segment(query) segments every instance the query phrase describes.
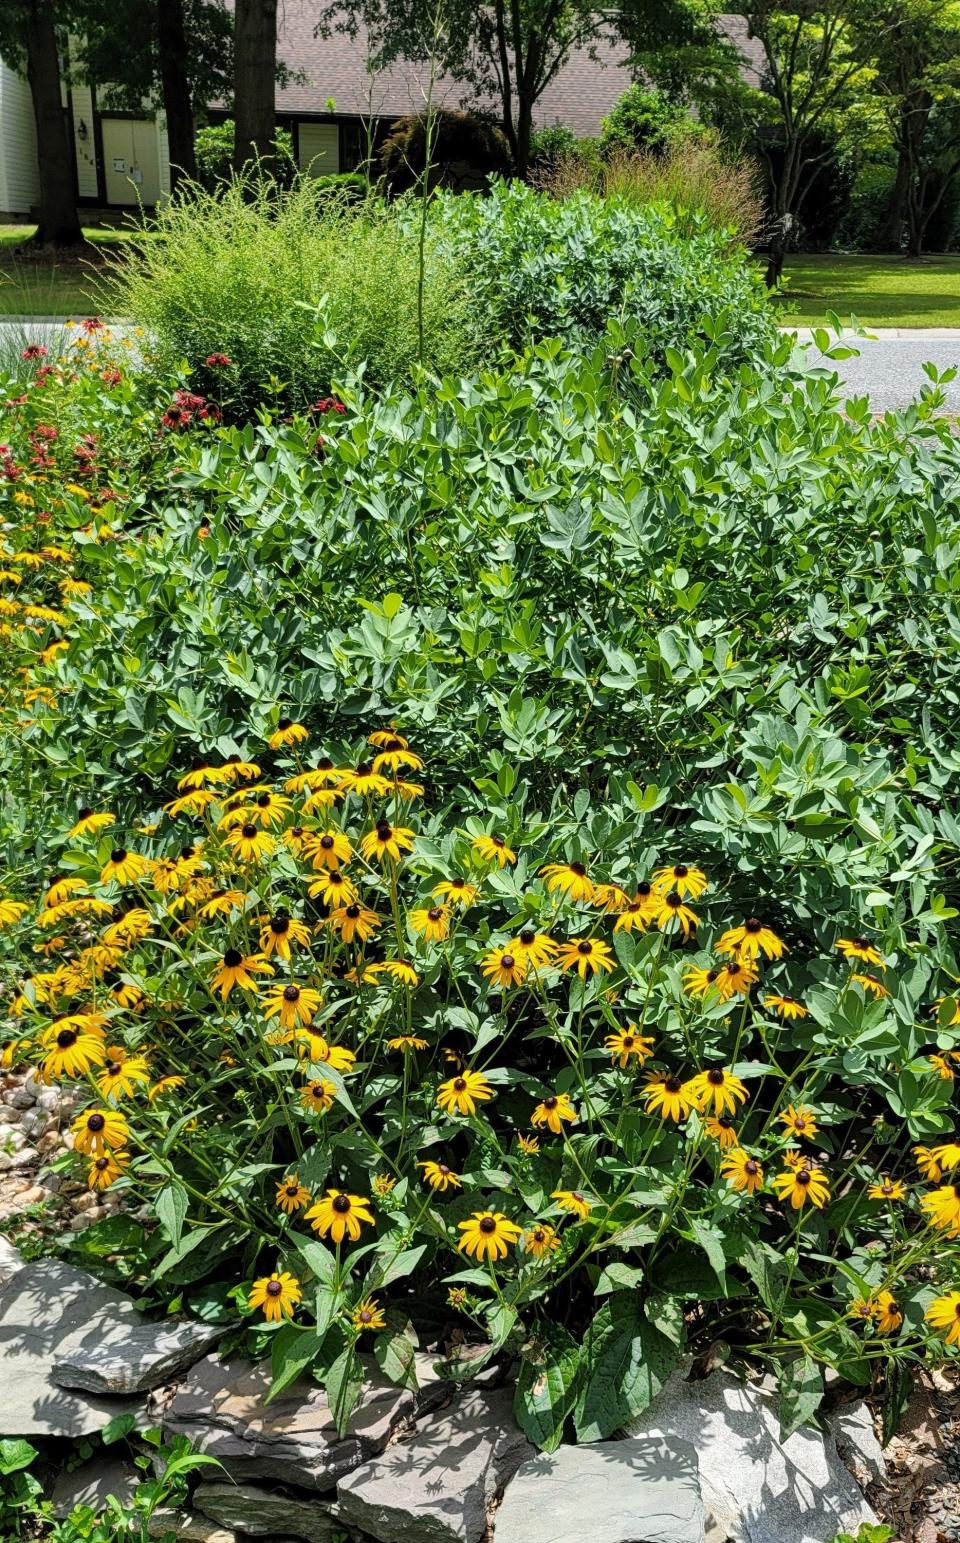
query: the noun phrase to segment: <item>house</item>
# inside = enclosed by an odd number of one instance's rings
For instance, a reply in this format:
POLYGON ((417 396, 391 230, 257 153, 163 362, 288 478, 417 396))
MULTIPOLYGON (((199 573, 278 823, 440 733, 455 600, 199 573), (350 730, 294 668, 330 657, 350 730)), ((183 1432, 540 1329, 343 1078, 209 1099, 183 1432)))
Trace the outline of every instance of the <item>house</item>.
MULTIPOLYGON (((295 159, 301 168, 319 176, 353 169, 364 159, 370 122, 382 130, 399 117, 422 110, 424 74, 421 66, 401 62, 370 77, 364 37, 315 37, 316 7, 308 0, 285 0, 278 19, 278 53, 289 75, 276 94, 277 122, 290 131, 295 159)), ((75 84, 62 90, 79 205, 88 218, 157 203, 170 188, 169 157, 162 113, 126 114, 106 107, 93 86, 75 84)), ((598 135, 601 122, 633 80, 625 45, 601 40, 593 48, 577 50, 547 88, 536 107, 537 126, 563 122, 580 138, 598 135)), ((0 220, 27 220, 40 192, 31 99, 27 84, 0 60, 0 220)), ((435 89, 435 105, 442 107, 478 106, 498 110, 495 102, 479 102, 464 84, 441 78, 435 89)), ((724 17, 724 28, 746 55, 751 53, 742 16, 724 17)), ((227 116, 215 106, 209 111, 212 122, 227 116)))

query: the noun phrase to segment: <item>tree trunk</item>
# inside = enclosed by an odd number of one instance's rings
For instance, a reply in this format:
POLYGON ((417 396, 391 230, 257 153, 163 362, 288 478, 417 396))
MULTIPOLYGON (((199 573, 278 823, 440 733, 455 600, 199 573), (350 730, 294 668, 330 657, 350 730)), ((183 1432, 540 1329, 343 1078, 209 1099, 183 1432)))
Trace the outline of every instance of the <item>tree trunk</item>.
POLYGON ((533 115, 533 102, 526 91, 522 89, 517 94, 517 114, 514 151, 516 175, 525 181, 528 174, 530 161, 533 115))
POLYGON ((236 0, 234 35, 234 66, 235 126, 234 169, 239 173, 251 162, 257 162, 262 170, 269 172, 275 168, 275 112, 277 0, 236 0))
POLYGON ((901 124, 896 175, 879 237, 882 249, 896 252, 901 249, 903 229, 911 170, 909 152, 905 141, 904 126, 901 124))
POLYGON ((35 120, 40 189, 38 230, 34 239, 40 244, 59 247, 82 245, 83 238, 77 210, 76 193, 65 111, 62 105, 58 45, 52 10, 45 0, 31 0, 26 11, 23 40, 26 54, 26 74, 31 93, 35 120))
POLYGON ((179 182, 196 179, 195 124, 188 78, 188 51, 185 29, 183 0, 157 0, 157 29, 159 70, 169 150, 171 191, 175 191, 179 182))

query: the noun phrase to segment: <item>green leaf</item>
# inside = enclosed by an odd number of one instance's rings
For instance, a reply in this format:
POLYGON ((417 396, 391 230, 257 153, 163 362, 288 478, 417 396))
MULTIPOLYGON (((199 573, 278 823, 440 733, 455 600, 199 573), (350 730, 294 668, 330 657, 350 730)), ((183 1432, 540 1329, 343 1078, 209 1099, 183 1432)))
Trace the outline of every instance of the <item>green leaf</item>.
POLYGON ((518 1315, 516 1308, 502 1300, 495 1300, 488 1309, 486 1317, 490 1333, 490 1339, 491 1347, 495 1350, 499 1349, 506 1341, 516 1325, 518 1315))
POLYGON ((6 1476, 28 1467, 39 1454, 31 1444, 22 1438, 0 1439, 0 1475, 6 1476))
POLYGON ((418 1385, 416 1362, 417 1336, 412 1324, 402 1311, 390 1308, 386 1314, 387 1329, 375 1335, 373 1347, 375 1361, 382 1372, 395 1384, 411 1389, 416 1389, 418 1385))
POLYGON ((184 1186, 175 1180, 171 1180, 157 1195, 154 1202, 154 1208, 160 1222, 174 1249, 179 1249, 184 1221, 188 1210, 188 1196, 184 1186))
POLYGON ((574 1407, 581 1348, 566 1329, 559 1325, 548 1325, 534 1337, 524 1350, 514 1396, 514 1411, 518 1424, 531 1442, 543 1451, 551 1452, 558 1447, 562 1439, 564 1423, 574 1407))
POLYGON ((330 1408, 338 1434, 342 1437, 347 1434, 350 1418, 364 1383, 363 1371, 355 1349, 352 1345, 342 1351, 327 1372, 324 1382, 330 1408))
POLYGON ((380 1285, 384 1287, 411 1274, 417 1266, 427 1249, 427 1244, 422 1244, 393 1255, 384 1265, 380 1285))
POLYGON ((615 1294, 599 1311, 586 1331, 581 1351, 581 1389, 575 1413, 575 1425, 579 1441, 604 1440, 644 1411, 661 1390, 679 1360, 681 1347, 672 1343, 645 1319, 638 1295, 634 1292, 615 1294))
POLYGON ((630 1289, 637 1286, 645 1279, 647 1272, 643 1267, 631 1265, 623 1261, 613 1261, 602 1272, 595 1289, 595 1296, 603 1296, 616 1291, 630 1289))
POLYGON ((336 1260, 334 1254, 321 1242, 316 1239, 298 1242, 298 1251, 308 1268, 318 1281, 330 1284, 336 1279, 336 1260))
POLYGON ((819 1366, 808 1355, 783 1366, 780 1371, 779 1392, 779 1411, 781 1439, 785 1440, 800 1427, 811 1422, 823 1398, 823 1379, 819 1366))
POLYGON ((108 1422, 101 1432, 101 1439, 104 1445, 109 1445, 129 1434, 136 1428, 136 1417, 130 1413, 124 1413, 116 1416, 108 1422))
POLYGON ((270 1403, 277 1397, 319 1356, 323 1346, 324 1334, 301 1330, 292 1325, 284 1325, 272 1336, 271 1349, 271 1383, 264 1403, 270 1403))

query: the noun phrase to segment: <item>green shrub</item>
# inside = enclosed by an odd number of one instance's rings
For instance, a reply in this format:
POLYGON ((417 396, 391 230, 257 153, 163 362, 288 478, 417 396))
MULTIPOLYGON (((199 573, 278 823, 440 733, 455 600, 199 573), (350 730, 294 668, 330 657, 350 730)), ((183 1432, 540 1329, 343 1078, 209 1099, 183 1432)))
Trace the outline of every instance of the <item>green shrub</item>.
POLYGON ((705 127, 690 116, 685 107, 655 88, 633 83, 623 94, 601 124, 600 147, 605 154, 631 154, 637 152, 662 154, 683 139, 707 134, 705 127))
MULTIPOLYGON (((210 193, 232 180, 235 131, 235 124, 231 118, 220 123, 203 126, 197 130, 195 141, 198 181, 210 193)), ((290 186, 297 169, 290 130, 277 127, 275 140, 277 159, 277 180, 283 186, 290 186)))
MULTIPOLYGON (((431 152, 431 186, 461 187, 466 179, 506 173, 511 168, 512 159, 508 143, 500 127, 474 113, 441 109, 434 116, 431 152)), ((392 124, 379 152, 379 164, 387 187, 394 196, 417 186, 423 175, 426 159, 426 118, 422 113, 400 119, 392 124)))
MULTIPOLYGON (((286 194, 236 183, 163 206, 138 254, 116 267, 114 310, 137 317, 150 336, 160 368, 175 369, 184 360, 193 371, 193 381, 203 394, 217 392, 230 413, 253 413, 261 399, 296 408, 327 394, 332 375, 361 364, 373 385, 409 375, 419 360, 417 300, 418 248, 416 231, 375 198, 357 205, 351 193, 340 196, 302 176, 286 194), (232 361, 228 381, 204 369, 209 355, 225 355, 232 361)), ((467 365, 476 350, 467 315, 466 278, 461 257, 448 243, 440 245, 428 232, 424 297, 424 363, 439 372, 467 365)))

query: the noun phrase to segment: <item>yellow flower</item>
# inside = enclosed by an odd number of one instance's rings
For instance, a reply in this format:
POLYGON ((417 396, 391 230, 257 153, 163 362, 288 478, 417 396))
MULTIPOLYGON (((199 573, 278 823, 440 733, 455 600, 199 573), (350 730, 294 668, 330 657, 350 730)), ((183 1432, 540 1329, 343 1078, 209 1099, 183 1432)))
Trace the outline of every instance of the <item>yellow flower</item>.
POLYGON ((629 895, 622 887, 614 883, 600 883, 594 885, 592 900, 593 904, 603 909, 606 914, 618 914, 626 909, 631 903, 629 895))
MULTIPOLYGON (((201 815, 212 803, 216 802, 217 794, 209 789, 195 789, 186 792, 163 806, 165 812, 172 818, 176 818, 182 814, 187 814, 193 817, 201 815)), ((236 817, 230 815, 229 819, 236 823, 236 817)))
POLYGON ((395 773, 405 768, 416 770, 422 769, 424 765, 422 758, 410 750, 401 737, 397 736, 386 744, 374 758, 373 765, 374 772, 381 772, 384 767, 395 773))
POLYGON ((930 1054, 927 1058, 932 1070, 936 1072, 941 1080, 953 1081, 955 1076, 952 1066, 945 1056, 938 1054, 930 1054))
POLYGON ((734 1190, 754 1194, 764 1186, 764 1175, 761 1163, 744 1150, 737 1148, 730 1151, 722 1161, 720 1167, 720 1174, 726 1178, 734 1190))
POLYGON ((357 901, 358 892, 354 883, 341 869, 335 867, 321 874, 310 886, 308 892, 311 898, 319 898, 330 908, 351 905, 357 901))
POLYGON ((540 1149, 539 1140, 535 1137, 529 1137, 523 1134, 519 1134, 517 1139, 519 1149, 526 1155, 534 1155, 538 1153, 540 1149))
POLYGON ((683 979, 684 988, 687 994, 695 998, 702 999, 712 989, 716 989, 716 984, 720 971, 716 966, 710 967, 692 966, 684 972, 683 979))
POLYGON ((933 1155, 935 1159, 945 1171, 951 1171, 960 1164, 960 1144, 955 1141, 951 1141, 932 1148, 933 1155))
POLYGON ((463 1235, 458 1244, 458 1250, 482 1262, 486 1258, 496 1260, 507 1256, 509 1247, 517 1241, 523 1230, 501 1212, 477 1211, 468 1219, 457 1224, 463 1235))
POLYGON ((310 942, 310 932, 303 922, 291 917, 284 911, 279 911, 270 918, 261 929, 259 936, 259 943, 263 957, 270 958, 274 952, 282 959, 287 960, 291 959, 291 944, 307 947, 310 942))
POLYGON ((564 1122, 575 1122, 576 1112, 567 1094, 551 1094, 543 1099, 535 1108, 531 1117, 531 1123, 535 1126, 546 1126, 553 1134, 561 1134, 564 1122))
POLYGON ((576 970, 582 980, 586 979, 588 973, 592 975, 605 971, 611 972, 614 968, 615 964, 609 945, 599 940, 587 938, 574 938, 568 942, 557 945, 557 964, 562 971, 576 970))
POLYGON ((920 1199, 920 1208, 926 1213, 928 1224, 947 1233, 950 1238, 960 1236, 960 1183, 951 1183, 938 1188, 920 1199))
MULTIPOLYGON (((252 802, 241 811, 244 818, 255 824, 265 828, 281 824, 293 808, 289 798, 265 789, 254 797, 252 802)), ((244 797, 250 797, 254 790, 250 790, 244 797)))
POLYGON ((888 1175, 883 1175, 881 1180, 875 1182, 868 1187, 868 1197, 875 1200, 898 1201, 903 1200, 907 1193, 906 1187, 901 1180, 892 1180, 888 1175))
POLYGON ((14 924, 30 910, 29 906, 25 903, 6 898, 2 898, 0 902, 0 927, 6 927, 14 924))
POLYGON ((274 852, 276 844, 275 838, 265 831, 259 829, 255 823, 247 822, 236 826, 228 832, 225 838, 226 844, 241 862, 260 861, 274 852))
POLYGON ((487 1080, 481 1073, 465 1069, 461 1074, 441 1084, 438 1088, 436 1102, 449 1115, 457 1114, 469 1116, 475 1115, 477 1102, 489 1100, 493 1095, 493 1091, 487 1080))
POLYGON ((525 960, 528 966, 535 971, 549 966, 553 960, 558 946, 548 934, 538 932, 532 927, 525 927, 510 942, 507 946, 510 953, 525 960))
POLYGON ((772 1180, 774 1189, 781 1200, 789 1199, 793 1209, 800 1209, 809 1201, 815 1208, 822 1209, 831 1196, 826 1176, 820 1168, 814 1166, 790 1167, 772 1180))
POLYGON ((481 970, 489 983, 499 986, 502 990, 522 982, 527 972, 528 966, 527 956, 521 952, 513 952, 509 944, 506 948, 498 948, 487 953, 481 962, 481 970))
POLYGON ((260 955, 245 956, 237 949, 231 948, 225 951, 220 964, 212 975, 210 983, 212 991, 220 991, 222 1000, 226 1000, 234 986, 239 986, 242 990, 256 991, 259 985, 254 977, 258 974, 273 974, 273 970, 269 963, 260 955))
POLYGON ((937 1160, 934 1152, 924 1146, 920 1145, 913 1148, 913 1152, 917 1166, 923 1177, 933 1184, 939 1183, 943 1175, 943 1171, 937 1160))
POLYGON ((148 1099, 151 1103, 168 1093, 176 1090, 185 1085, 185 1077, 178 1075, 169 1075, 160 1079, 148 1089, 148 1099))
POLYGON ((312 1113, 324 1113, 333 1105, 336 1095, 336 1088, 333 1083, 325 1079, 319 1079, 312 1082, 300 1090, 300 1099, 304 1106, 312 1113))
POLYGON ((850 977, 851 981, 855 982, 861 986, 865 993, 872 994, 875 999, 880 1000, 889 997, 890 993, 887 987, 873 974, 853 972, 850 977))
POLYGON ((372 831, 363 836, 360 845, 363 856, 368 860, 376 859, 382 862, 388 858, 397 863, 401 860, 403 852, 412 851, 414 843, 414 832, 407 828, 393 826, 382 819, 372 831))
POLYGON ((343 769, 341 773, 341 787, 343 791, 364 797, 373 796, 384 796, 392 791, 390 782, 376 771, 370 762, 362 762, 354 769, 343 769))
POLYGON ((344 943, 351 944, 356 937, 364 944, 382 925, 380 917, 373 911, 356 901, 348 905, 338 907, 331 911, 326 923, 341 939, 344 943))
POLYGON ((741 960, 735 957, 731 959, 717 971, 714 984, 721 1001, 729 1001, 736 994, 747 996, 758 978, 758 973, 755 965, 746 960, 741 960))
POLYGON ((139 854, 129 852, 125 848, 119 847, 111 851, 109 859, 101 871, 100 878, 102 883, 116 882, 121 885, 131 884, 148 873, 151 865, 149 859, 139 854))
POLYGON ((450 913, 444 905, 430 908, 416 908, 409 913, 409 919, 412 929, 428 941, 445 941, 449 934, 450 924, 450 913))
POLYGON ((551 1193, 551 1198, 555 1200, 561 1209, 574 1215, 580 1220, 586 1220, 592 1208, 592 1202, 580 1191, 559 1189, 551 1193))
POLYGON ((785 947, 784 943, 774 931, 757 918, 751 917, 743 923, 724 932, 716 946, 718 954, 734 954, 747 960, 756 960, 761 952, 770 960, 782 957, 785 947))
POLYGON ((77 821, 68 832, 68 839, 74 839, 95 833, 115 823, 115 817, 112 813, 104 812, 95 812, 91 809, 84 807, 79 810, 77 821))
POLYGON ((367 738, 367 743, 376 747, 383 749, 390 747, 401 748, 407 748, 408 742, 392 724, 389 728, 372 731, 367 738))
POLYGON ((654 920, 660 909, 660 897, 649 882, 643 881, 637 887, 634 896, 619 914, 614 925, 614 931, 631 931, 635 928, 641 931, 645 930, 648 924, 654 920))
POLYGON ((728 1115, 706 1117, 704 1121, 704 1129, 709 1137, 717 1141, 723 1151, 739 1144, 737 1133, 733 1119, 728 1115))
POLYGON ((385 974, 396 980, 401 984, 413 987, 419 985, 419 976, 410 962, 402 959, 387 959, 370 965, 365 969, 363 979, 376 983, 381 975, 385 974))
POLYGON ((543 1258, 561 1247, 561 1239, 553 1227, 545 1223, 538 1223, 524 1234, 524 1250, 535 1258, 543 1258))
POLYGON ((903 1316, 898 1303, 892 1294, 887 1290, 881 1290, 876 1296, 876 1312, 877 1328, 880 1333, 892 1333, 899 1329, 903 1322, 903 1316))
POLYGON ((42 1036, 44 1055, 42 1067, 44 1081, 65 1076, 69 1078, 83 1076, 95 1065, 102 1065, 106 1055, 102 1029, 92 1027, 81 1029, 73 1022, 64 1019, 55 1022, 42 1036))
POLYGON ((112 1109, 89 1109, 80 1114, 72 1123, 71 1128, 74 1138, 74 1147, 77 1151, 99 1155, 108 1149, 121 1148, 127 1143, 129 1128, 123 1115, 112 1109))
POLYGON ((345 1046, 330 1045, 323 1036, 314 1032, 308 1027, 296 1029, 293 1037, 298 1055, 314 1063, 325 1064, 338 1071, 345 1072, 352 1068, 356 1060, 355 1054, 345 1046))
POLYGON ((145 1058, 141 1055, 130 1055, 122 1046, 107 1046, 105 1062, 96 1078, 96 1086, 101 1096, 107 1098, 134 1097, 137 1083, 148 1083, 150 1075, 145 1058))
POLYGON ((279 717, 276 728, 267 741, 271 750, 278 750, 304 741, 309 737, 307 729, 301 724, 286 717, 279 717))
POLYGON ((588 904, 594 897, 594 886, 583 863, 576 861, 569 864, 556 863, 548 864, 540 868, 539 873, 546 881, 546 886, 549 892, 553 893, 557 892, 575 902, 581 901, 588 904))
POLYGON ((658 907, 653 919, 660 930, 665 931, 672 928, 674 921, 678 924, 685 938, 689 936, 691 931, 699 925, 699 917, 688 907, 684 904, 680 891, 675 888, 664 893, 658 892, 658 907))
POLYGON ((452 904, 457 904, 463 908, 469 907, 476 899, 479 891, 476 886, 469 884, 464 878, 456 877, 451 879, 441 881, 435 885, 431 893, 434 898, 452 904))
POLYGON ((693 1105, 688 1085, 675 1075, 650 1073, 647 1078, 647 1083, 644 1094, 647 1113, 658 1113, 663 1120, 670 1119, 679 1123, 687 1118, 693 1105))
POLYGON ((804 1019, 809 1015, 809 1011, 802 1002, 787 995, 779 994, 771 994, 764 997, 764 1005, 776 1013, 787 1021, 804 1019))
POLYGON ((686 1088, 690 1101, 700 1113, 711 1112, 717 1115, 728 1113, 734 1116, 737 1112, 737 1105, 746 1102, 748 1095, 744 1083, 730 1071, 720 1068, 712 1068, 698 1074, 688 1081, 686 1088))
POLYGON ((237 753, 230 755, 222 766, 217 769, 217 780, 230 784, 258 779, 262 773, 259 765, 252 762, 244 761, 237 753))
POLYGON ((458 1188, 462 1187, 461 1177, 445 1164, 432 1161, 422 1161, 417 1164, 422 1168, 425 1180, 433 1189, 443 1192, 451 1187, 458 1188))
POLYGON ((89 1189, 104 1190, 112 1185, 122 1174, 129 1161, 129 1154, 123 1151, 107 1151, 93 1158, 88 1169, 87 1183, 89 1189))
POLYGON ((369 1209, 370 1199, 332 1188, 327 1190, 325 1197, 314 1205, 306 1214, 306 1219, 322 1238, 330 1235, 334 1244, 340 1244, 346 1235, 354 1242, 360 1238, 363 1223, 374 1225, 374 1218, 369 1209))
POLYGON ((311 1203, 312 1197, 309 1190, 301 1184, 296 1173, 286 1175, 277 1185, 276 1192, 276 1202, 278 1207, 288 1215, 293 1215, 299 1210, 311 1203))
POLYGON ((878 949, 868 938, 860 936, 853 939, 839 938, 834 946, 848 959, 854 959, 870 964, 881 965, 883 961, 878 949))
POLYGON ((960 1345, 960 1291, 954 1290, 934 1299, 926 1309, 925 1317, 930 1324, 943 1334, 947 1344, 960 1345))
POLYGON ((784 1124, 786 1132, 790 1135, 801 1139, 812 1139, 817 1133, 816 1112, 809 1106, 802 1105, 797 1108, 791 1104, 778 1115, 778 1119, 784 1124))
POLYGON ((485 835, 474 837, 471 843, 473 851, 484 861, 497 863, 501 869, 508 863, 512 864, 516 863, 516 854, 506 843, 503 838, 497 835, 485 835))
POLYGON ((405 1053, 409 1051, 419 1051, 427 1048, 428 1041, 415 1035, 403 1034, 394 1037, 387 1041, 388 1049, 405 1053))
POLYGON ((622 1069, 626 1068, 633 1057, 641 1064, 653 1054, 654 1038, 639 1035, 636 1025, 631 1023, 626 1028, 620 1029, 605 1037, 604 1044, 607 1050, 622 1069))
POLYGON ((696 900, 708 888, 708 879, 701 869, 681 864, 671 867, 664 867, 654 872, 653 879, 653 888, 664 894, 675 890, 682 900, 688 896, 696 900))
POLYGON ((274 1273, 270 1276, 261 1278, 255 1281, 248 1297, 248 1308, 261 1308, 268 1322, 279 1322, 283 1316, 291 1318, 302 1297, 298 1278, 287 1272, 274 1273))
POLYGON ((352 1311, 351 1319, 355 1329, 360 1333, 366 1330, 377 1331, 386 1328, 386 1320, 376 1298, 370 1298, 362 1299, 352 1311))

